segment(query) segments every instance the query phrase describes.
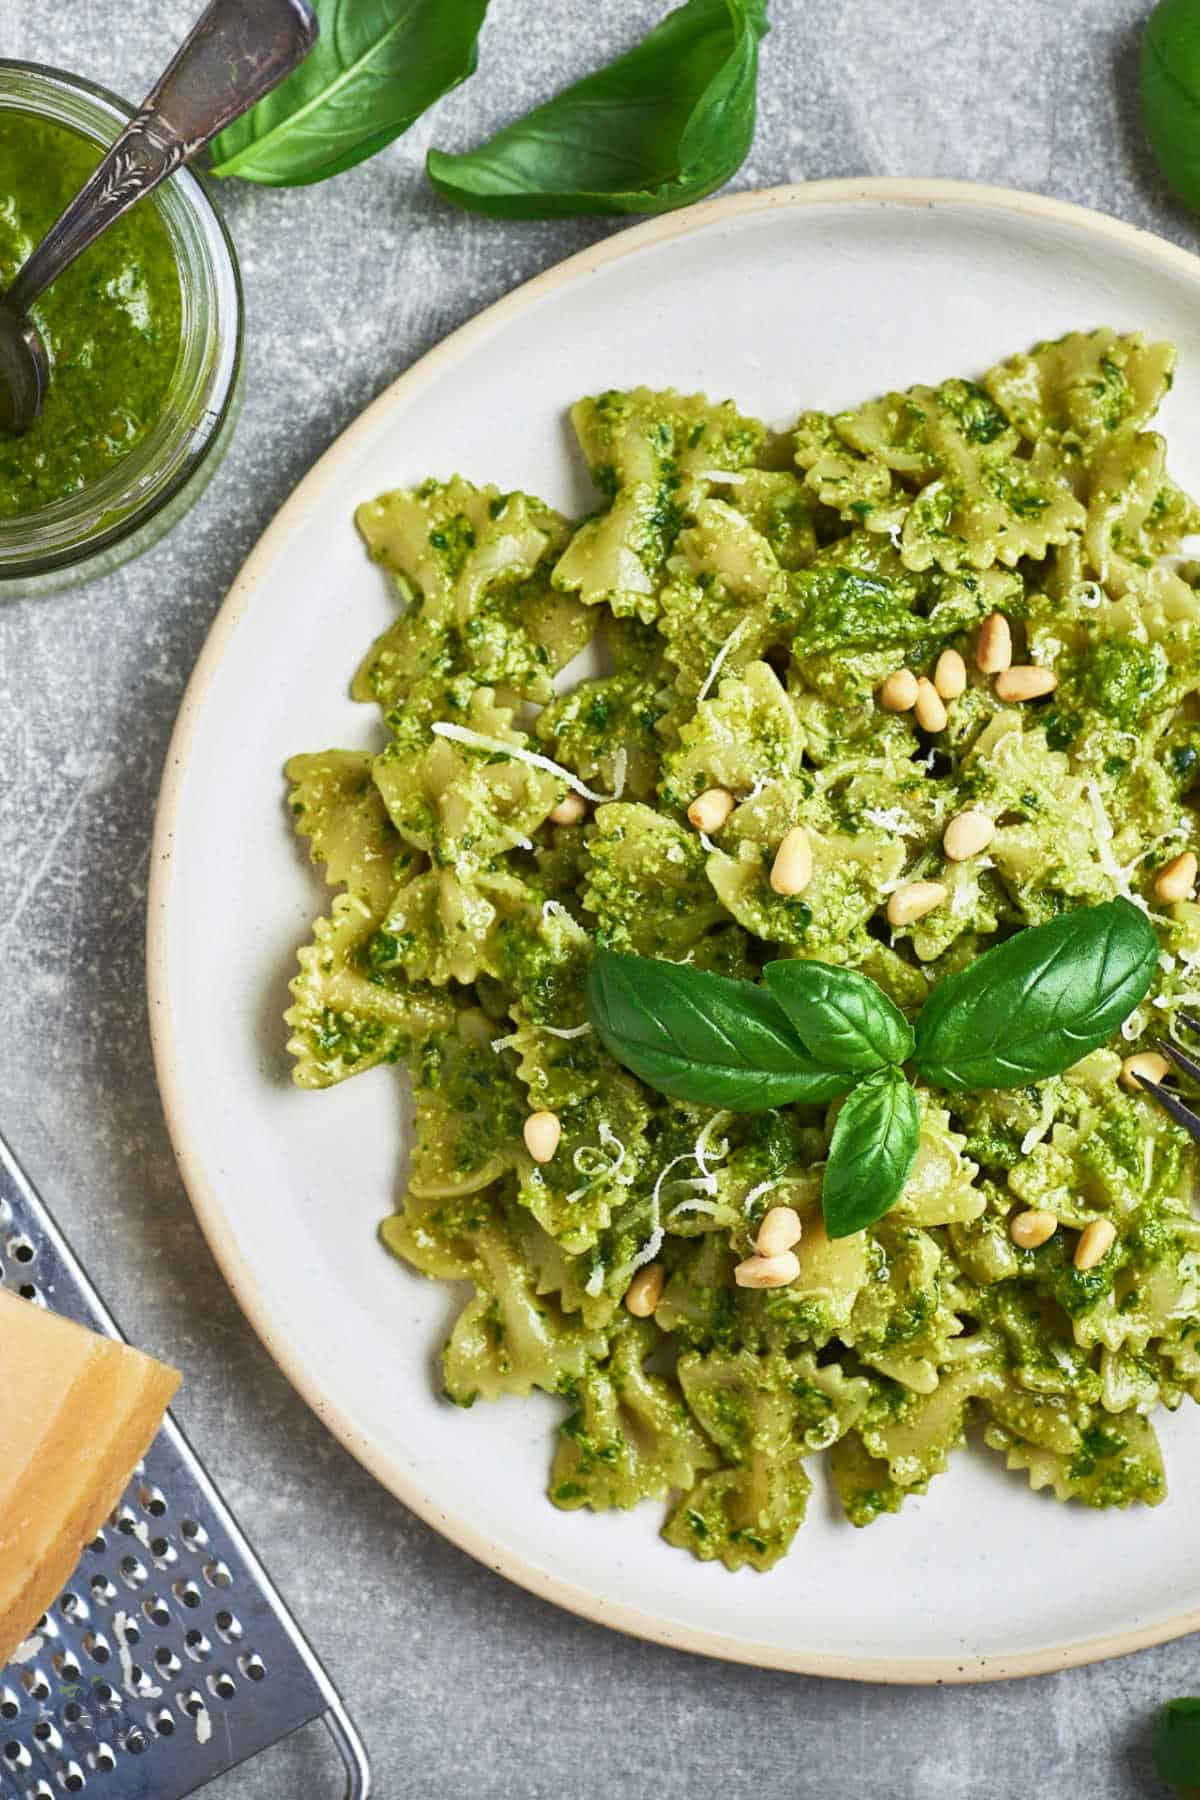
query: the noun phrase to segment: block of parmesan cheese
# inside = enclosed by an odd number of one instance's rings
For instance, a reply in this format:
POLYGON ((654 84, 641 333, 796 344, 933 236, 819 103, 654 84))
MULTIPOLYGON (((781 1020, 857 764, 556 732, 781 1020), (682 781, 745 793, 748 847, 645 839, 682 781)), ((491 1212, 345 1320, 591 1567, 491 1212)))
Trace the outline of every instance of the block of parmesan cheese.
POLYGON ((95 1536, 157 1431, 179 1380, 178 1373, 123 1343, 99 1335, 0 1288, 0 1669, 69 1580, 84 1545, 95 1536))

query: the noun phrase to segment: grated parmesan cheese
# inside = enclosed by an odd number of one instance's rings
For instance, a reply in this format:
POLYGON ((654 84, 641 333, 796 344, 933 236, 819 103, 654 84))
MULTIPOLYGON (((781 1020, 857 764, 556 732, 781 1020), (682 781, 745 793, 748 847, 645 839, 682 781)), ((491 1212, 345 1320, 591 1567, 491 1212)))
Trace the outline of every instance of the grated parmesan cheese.
POLYGON ((706 698, 727 656, 744 629, 747 622, 744 618, 738 622, 719 648, 697 695, 696 702, 697 706, 706 698))
POLYGON ((555 776, 583 798, 599 805, 618 799, 623 791, 626 772, 627 754, 622 747, 614 755, 614 792, 610 795, 603 795, 589 788, 567 769, 544 755, 447 721, 437 721, 430 727, 434 734, 469 747, 511 757, 555 776))

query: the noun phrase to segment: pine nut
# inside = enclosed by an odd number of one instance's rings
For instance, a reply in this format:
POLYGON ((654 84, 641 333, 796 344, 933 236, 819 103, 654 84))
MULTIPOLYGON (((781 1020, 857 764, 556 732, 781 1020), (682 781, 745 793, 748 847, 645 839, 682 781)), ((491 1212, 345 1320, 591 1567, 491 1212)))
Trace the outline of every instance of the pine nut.
POLYGON ((662 1263, 652 1262, 636 1271, 624 1295, 624 1304, 631 1315, 640 1318, 649 1318, 655 1313, 665 1284, 666 1271, 662 1263))
POLYGON ((547 815, 550 822, 560 826, 570 826, 578 823, 586 816, 587 806, 583 798, 573 792, 569 792, 547 815))
POLYGON ((1133 1093, 1144 1093, 1137 1078, 1141 1076, 1153 1082, 1162 1082, 1171 1070, 1168 1060, 1156 1052, 1141 1052, 1126 1057, 1122 1062, 1119 1078, 1120 1084, 1133 1093))
POLYGON ((1081 1271, 1090 1270, 1103 1260, 1115 1243, 1117 1235, 1115 1227, 1109 1219, 1097 1219, 1086 1225, 1080 1235, 1073 1258, 1074 1267, 1081 1271))
POLYGON ((976 648, 976 663, 979 670, 986 674, 995 674, 1008 669, 1012 662, 1012 636, 1008 620, 1002 613, 994 612, 983 623, 979 632, 976 648))
POLYGON ((918 683, 916 676, 906 668, 900 668, 885 679, 878 691, 879 702, 883 709, 893 713, 902 713, 912 709, 917 699, 918 683))
POLYGON ((777 851, 770 874, 770 886, 778 895, 791 896, 803 892, 811 880, 813 871, 813 855, 810 839, 804 826, 798 825, 791 828, 784 836, 777 851))
POLYGON ((947 649, 941 654, 935 667, 933 683, 942 700, 952 700, 960 697, 966 689, 967 675, 965 663, 959 652, 953 649, 947 649))
POLYGON ((523 1129, 524 1142, 529 1153, 535 1162, 542 1164, 548 1163, 554 1156, 558 1148, 561 1136, 561 1125, 558 1117, 554 1112, 543 1110, 532 1114, 526 1119, 523 1129))
POLYGON ((1034 665, 1014 665, 996 675, 994 685, 995 694, 1003 701, 1019 703, 1041 698, 1053 692, 1058 684, 1058 677, 1052 670, 1034 665))
POLYGON ((738 1264, 734 1271, 735 1282, 739 1287, 755 1289, 771 1289, 785 1286, 796 1280, 800 1272, 800 1264, 793 1250, 786 1250, 778 1254, 770 1256, 755 1255, 738 1264))
POLYGON ((790 1206, 782 1205, 770 1208, 761 1222, 755 1241, 757 1251, 760 1256, 770 1258, 790 1249, 801 1239, 802 1225, 799 1214, 790 1206))
POLYGON ((1198 869, 1198 862, 1196 854, 1189 850, 1175 857, 1160 870, 1154 884, 1155 895, 1159 900, 1170 903, 1191 898, 1195 887, 1198 869))
POLYGON ((938 733, 945 729, 948 719, 947 710, 933 683, 924 676, 918 679, 918 691, 914 709, 918 725, 928 733, 938 733))
POLYGON ((989 815, 981 811, 965 810, 949 820, 943 839, 943 850, 948 859, 955 862, 961 862, 980 853, 991 843, 995 830, 995 823, 989 815))
POLYGON ((724 787, 713 787, 703 792, 687 809, 687 816, 690 822, 697 830, 710 835, 721 830, 728 820, 735 806, 734 795, 724 787))
POLYGON ((906 884, 895 890, 889 898, 886 911, 888 922, 895 928, 913 923, 943 903, 947 897, 948 890, 942 883, 927 881, 915 881, 906 884))
POLYGON ((1039 1209, 1030 1209, 1017 1214, 1011 1221, 1009 1227, 1010 1238, 1019 1248, 1028 1249, 1037 1248, 1048 1241, 1057 1230, 1058 1221, 1054 1213, 1039 1209))

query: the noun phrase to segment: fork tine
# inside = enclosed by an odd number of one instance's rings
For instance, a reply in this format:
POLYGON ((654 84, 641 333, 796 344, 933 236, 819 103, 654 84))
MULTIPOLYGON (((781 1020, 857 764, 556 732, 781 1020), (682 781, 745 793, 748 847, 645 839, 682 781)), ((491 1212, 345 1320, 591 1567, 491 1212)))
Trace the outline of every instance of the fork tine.
POLYGON ((1191 1080, 1200 1082, 1200 1062, 1187 1055, 1171 1042, 1157 1036, 1153 1041, 1163 1055, 1191 1080))
POLYGON ((1180 1011, 1174 1016, 1194 1032, 1200 1035, 1200 1019, 1194 1014, 1180 1011))
POLYGON ((1139 1083, 1188 1134, 1196 1142, 1200 1145, 1200 1118, 1185 1105, 1179 1096, 1158 1083, 1138 1074, 1136 1078, 1139 1083))

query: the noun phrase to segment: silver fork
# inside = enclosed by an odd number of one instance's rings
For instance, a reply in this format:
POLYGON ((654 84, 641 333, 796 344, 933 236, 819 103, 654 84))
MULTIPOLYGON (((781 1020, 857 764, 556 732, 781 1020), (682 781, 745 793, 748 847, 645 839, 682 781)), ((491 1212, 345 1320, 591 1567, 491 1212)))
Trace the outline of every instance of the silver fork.
MULTIPOLYGON (((1196 1143, 1200 1145, 1200 1114, 1185 1104, 1179 1094, 1156 1081, 1137 1072, 1136 1079, 1140 1085, 1196 1143)), ((1155 1046, 1180 1073, 1200 1085, 1200 1062, 1188 1055, 1167 1039, 1154 1038, 1155 1046)), ((1200 1036, 1200 1018, 1180 1011, 1175 1017, 1187 1028, 1200 1036)))

